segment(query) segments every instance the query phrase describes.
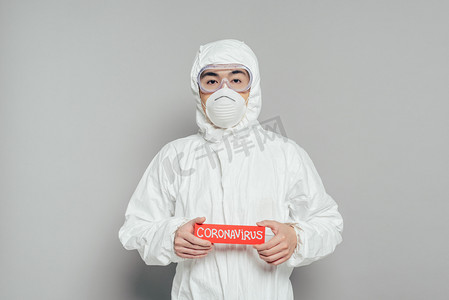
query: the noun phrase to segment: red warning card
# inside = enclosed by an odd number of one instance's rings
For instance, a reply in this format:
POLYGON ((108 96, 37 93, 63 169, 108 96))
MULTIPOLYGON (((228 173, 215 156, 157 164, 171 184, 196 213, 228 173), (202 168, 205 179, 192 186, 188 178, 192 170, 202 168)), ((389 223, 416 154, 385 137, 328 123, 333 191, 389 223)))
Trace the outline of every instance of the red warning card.
POLYGON ((202 239, 207 240, 213 243, 240 244, 263 244, 265 241, 265 227, 261 226, 228 225, 206 224, 195 224, 194 235, 202 239))

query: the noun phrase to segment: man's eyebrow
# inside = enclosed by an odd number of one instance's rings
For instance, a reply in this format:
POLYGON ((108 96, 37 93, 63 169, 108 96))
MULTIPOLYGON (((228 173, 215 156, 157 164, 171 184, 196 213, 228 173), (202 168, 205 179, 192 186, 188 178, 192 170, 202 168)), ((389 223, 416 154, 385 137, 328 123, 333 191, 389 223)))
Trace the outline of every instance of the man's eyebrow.
POLYGON ((203 78, 206 76, 214 76, 218 77, 218 74, 210 71, 202 74, 201 74, 200 78, 202 79, 203 78))
POLYGON ((246 75, 248 74, 246 73, 241 70, 234 70, 230 73, 235 74, 241 74, 239 73, 246 75))

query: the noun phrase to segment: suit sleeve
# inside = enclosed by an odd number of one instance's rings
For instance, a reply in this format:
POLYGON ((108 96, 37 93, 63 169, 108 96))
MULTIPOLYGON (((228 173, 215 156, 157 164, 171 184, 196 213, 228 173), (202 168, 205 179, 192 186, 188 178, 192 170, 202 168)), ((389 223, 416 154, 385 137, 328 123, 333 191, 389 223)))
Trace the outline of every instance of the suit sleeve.
POLYGON ((295 267, 307 265, 327 256, 333 252, 338 244, 342 242, 343 220, 338 210, 338 205, 326 192, 320 177, 317 172, 313 163, 308 154, 299 146, 295 144, 295 152, 293 155, 290 172, 289 185, 287 200, 290 212, 290 218, 297 235, 298 244, 293 254, 287 262, 288 265, 295 267))
POLYGON ((167 265, 172 262, 177 262, 185 260, 174 253, 174 247, 173 243, 176 230, 188 221, 188 219, 174 216, 176 199, 174 195, 169 192, 168 186, 170 183, 163 163, 167 158, 170 159, 170 147, 167 143, 154 158, 146 170, 130 200, 125 215, 125 222, 119 231, 119 238, 125 249, 130 250, 137 249, 144 262, 148 265, 167 265))

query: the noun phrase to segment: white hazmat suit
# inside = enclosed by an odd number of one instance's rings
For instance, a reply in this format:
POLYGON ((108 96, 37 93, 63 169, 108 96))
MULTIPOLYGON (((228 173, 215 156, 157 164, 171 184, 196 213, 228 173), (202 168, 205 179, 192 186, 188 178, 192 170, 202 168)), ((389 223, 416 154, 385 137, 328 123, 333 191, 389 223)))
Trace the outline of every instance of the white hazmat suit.
POLYGON ((200 47, 191 72, 191 85, 196 101, 196 121, 199 127, 199 133, 167 143, 152 160, 133 194, 126 211, 126 220, 119 233, 120 240, 127 250, 137 249, 147 265, 166 265, 172 262, 178 262, 172 288, 172 299, 242 299, 246 300, 257 299, 293 299, 293 292, 289 278, 294 267, 305 265, 331 254, 342 239, 343 220, 337 209, 337 204, 326 192, 319 176, 308 154, 292 140, 263 129, 257 119, 261 108, 261 96, 259 70, 256 56, 245 43, 234 40, 221 40, 200 47), (284 223, 294 223, 298 239, 297 247, 288 261, 277 266, 271 265, 260 259, 256 250, 252 246, 219 244, 205 257, 197 259, 184 259, 174 254, 174 237, 177 229, 191 219, 204 216, 209 224, 255 225, 261 220, 273 220, 284 223), (206 117, 201 105, 197 81, 198 72, 207 64, 228 64, 232 63, 242 64, 249 68, 253 76, 246 114, 236 126, 226 129, 215 127, 206 117))

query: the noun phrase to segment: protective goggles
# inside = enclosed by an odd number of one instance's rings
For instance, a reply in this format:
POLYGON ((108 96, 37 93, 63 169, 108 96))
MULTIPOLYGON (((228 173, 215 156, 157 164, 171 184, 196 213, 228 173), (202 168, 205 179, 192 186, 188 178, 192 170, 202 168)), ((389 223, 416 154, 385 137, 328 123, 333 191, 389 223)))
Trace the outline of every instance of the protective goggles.
POLYGON ((199 87, 203 93, 212 93, 222 88, 226 82, 227 87, 237 92, 244 92, 248 90, 251 86, 252 80, 252 75, 250 70, 246 66, 239 64, 215 64, 211 65, 208 65, 201 69, 199 73, 197 78, 197 82, 199 87))

